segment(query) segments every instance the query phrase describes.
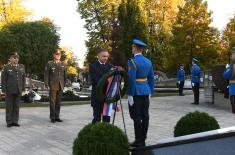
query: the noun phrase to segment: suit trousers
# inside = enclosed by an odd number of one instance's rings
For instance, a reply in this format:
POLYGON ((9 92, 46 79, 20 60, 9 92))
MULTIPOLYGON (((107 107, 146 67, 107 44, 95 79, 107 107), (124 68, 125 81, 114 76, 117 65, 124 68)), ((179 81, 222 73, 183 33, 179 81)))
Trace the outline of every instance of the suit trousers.
POLYGON ((19 106, 21 95, 20 93, 14 94, 12 94, 6 93, 5 103, 6 105, 6 122, 7 124, 18 123, 19 117, 19 106))
POLYGON ((147 135, 149 124, 149 95, 136 95, 134 96, 133 97, 134 103, 131 107, 129 104, 129 109, 130 117, 133 119, 134 123, 135 136, 135 140, 139 142, 140 141, 145 141, 146 137, 147 139, 147 135))
POLYGON ((194 102, 195 104, 199 104, 199 93, 200 95, 199 88, 199 83, 194 83, 194 86, 192 87, 194 95, 194 102))
POLYGON ((180 81, 179 88, 179 95, 183 95, 184 82, 185 81, 180 81))
POLYGON ((101 103, 96 102, 93 106, 92 104, 93 110, 93 117, 92 124, 96 123, 97 122, 101 122, 101 115, 102 117, 102 121, 105 122, 110 123, 110 116, 102 116, 103 108, 103 104, 101 103))
POLYGON ((51 121, 53 119, 59 119, 61 103, 61 97, 63 92, 60 88, 59 90, 49 90, 49 94, 50 108, 50 117, 51 121))
POLYGON ((230 99, 232 110, 233 113, 235 113, 235 95, 230 95, 230 99))

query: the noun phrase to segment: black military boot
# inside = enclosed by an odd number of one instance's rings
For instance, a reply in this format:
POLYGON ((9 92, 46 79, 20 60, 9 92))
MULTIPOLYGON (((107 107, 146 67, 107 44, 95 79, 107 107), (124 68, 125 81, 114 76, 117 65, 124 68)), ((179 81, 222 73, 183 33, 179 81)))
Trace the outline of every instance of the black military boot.
POLYGON ((130 143, 130 147, 144 147, 145 145, 145 141, 143 136, 143 132, 141 123, 134 123, 135 137, 135 141, 132 143, 130 143))

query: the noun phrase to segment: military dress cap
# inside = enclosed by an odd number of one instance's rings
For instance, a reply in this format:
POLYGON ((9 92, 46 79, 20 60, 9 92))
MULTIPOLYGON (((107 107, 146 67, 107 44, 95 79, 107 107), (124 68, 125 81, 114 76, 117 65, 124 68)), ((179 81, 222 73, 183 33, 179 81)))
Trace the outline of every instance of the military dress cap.
POLYGON ((146 44, 140 40, 136 39, 133 39, 132 43, 140 46, 147 47, 147 44, 146 44))
POLYGON ((197 62, 199 61, 195 56, 192 60, 192 61, 197 62))

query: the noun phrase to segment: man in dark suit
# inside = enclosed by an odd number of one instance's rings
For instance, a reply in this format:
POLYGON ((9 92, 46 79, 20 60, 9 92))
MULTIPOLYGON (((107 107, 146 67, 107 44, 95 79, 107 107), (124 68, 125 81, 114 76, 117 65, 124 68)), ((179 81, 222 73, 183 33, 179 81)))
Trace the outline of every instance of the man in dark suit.
MULTIPOLYGON (((113 67, 112 65, 107 63, 107 62, 109 55, 108 51, 104 49, 99 49, 97 53, 97 58, 99 59, 95 62, 89 65, 89 74, 92 84, 91 102, 91 106, 93 107, 93 118, 92 123, 100 122, 101 120, 101 116, 103 109, 103 104, 105 103, 100 103, 97 98, 96 93, 96 89, 98 82, 102 77, 105 73, 106 73, 113 67)), ((110 122, 110 117, 108 116, 103 116, 103 122, 110 122)))
POLYGON ((62 121, 59 116, 60 114, 61 98, 63 91, 64 86, 66 82, 66 69, 65 65, 61 60, 60 62, 61 55, 61 51, 57 49, 53 54, 53 61, 49 61, 46 66, 45 69, 44 78, 44 82, 47 89, 49 89, 50 110, 50 118, 52 123, 58 122, 62 122, 62 121))
POLYGON ((6 106, 6 119, 7 127, 17 126, 17 127, 21 126, 18 124, 19 116, 19 104, 21 96, 22 91, 26 90, 25 89, 25 78, 26 80, 25 73, 25 69, 24 65, 20 64, 18 64, 19 60, 19 55, 16 53, 10 57, 9 62, 8 64, 4 66, 2 71, 1 78, 2 92, 6 94, 5 102, 6 106))

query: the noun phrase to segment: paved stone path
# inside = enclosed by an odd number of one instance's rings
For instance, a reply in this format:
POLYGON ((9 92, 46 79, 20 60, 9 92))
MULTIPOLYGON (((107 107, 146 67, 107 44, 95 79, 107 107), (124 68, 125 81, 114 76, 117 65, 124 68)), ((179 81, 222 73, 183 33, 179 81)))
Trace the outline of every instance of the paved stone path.
MULTIPOLYGON (((61 110, 61 117, 65 122, 54 124, 50 123, 48 118, 49 114, 49 108, 20 108, 20 122, 21 127, 17 128, 18 127, 7 128, 5 124, 5 110, 0 108, 0 155, 68 155, 72 154, 72 145, 75 138, 80 129, 84 127, 87 124, 91 122, 92 116, 92 110, 90 105, 81 105, 77 106, 64 106, 61 110)), ((215 117, 218 121, 221 127, 226 127, 235 126, 235 115, 232 114, 229 106, 213 105, 205 103, 198 105, 194 105, 190 104, 193 96, 191 95, 180 97, 178 96, 151 98, 150 115, 150 124, 147 142, 148 145, 155 144, 161 139, 173 137, 173 131, 176 123, 184 114, 197 110, 206 112, 215 117)), ((129 117, 127 106, 127 100, 123 100, 125 119, 129 141, 132 141, 134 137, 133 125, 132 121, 129 117)), ((123 130, 123 125, 121 115, 121 113, 117 113, 117 116, 115 124, 123 130)), ((201 101, 203 102, 203 95, 201 95, 201 101)))

